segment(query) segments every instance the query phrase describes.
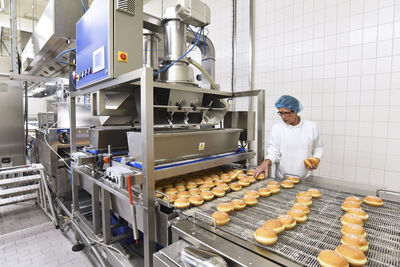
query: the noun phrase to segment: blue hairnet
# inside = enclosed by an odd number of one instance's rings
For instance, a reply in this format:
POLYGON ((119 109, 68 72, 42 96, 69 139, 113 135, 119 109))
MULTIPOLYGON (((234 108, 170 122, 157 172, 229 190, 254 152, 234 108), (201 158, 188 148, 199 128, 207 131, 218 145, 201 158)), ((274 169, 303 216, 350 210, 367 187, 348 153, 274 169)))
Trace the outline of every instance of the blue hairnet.
POLYGON ((278 108, 285 108, 290 110, 297 114, 299 112, 303 110, 303 107, 299 101, 299 100, 292 96, 286 95, 282 95, 275 103, 275 107, 278 108))

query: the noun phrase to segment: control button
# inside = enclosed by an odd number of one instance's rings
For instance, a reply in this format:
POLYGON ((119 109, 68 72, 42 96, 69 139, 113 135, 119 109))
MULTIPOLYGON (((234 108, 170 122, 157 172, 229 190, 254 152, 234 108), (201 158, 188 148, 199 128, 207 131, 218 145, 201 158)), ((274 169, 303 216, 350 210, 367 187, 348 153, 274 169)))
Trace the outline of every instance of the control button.
POLYGON ((88 74, 88 70, 85 70, 85 76, 89 75, 88 74))
POLYGON ((108 157, 104 157, 104 161, 105 163, 109 163, 110 162, 110 158, 108 157))
POLYGON ((128 62, 128 53, 120 51, 118 51, 118 61, 123 62, 128 62))
POLYGON ((73 80, 76 80, 77 77, 75 73, 73 76, 73 80))
POLYGON ((81 133, 81 130, 78 130, 78 133, 81 133))
POLYGON ((91 68, 89 66, 88 73, 91 74, 91 68))

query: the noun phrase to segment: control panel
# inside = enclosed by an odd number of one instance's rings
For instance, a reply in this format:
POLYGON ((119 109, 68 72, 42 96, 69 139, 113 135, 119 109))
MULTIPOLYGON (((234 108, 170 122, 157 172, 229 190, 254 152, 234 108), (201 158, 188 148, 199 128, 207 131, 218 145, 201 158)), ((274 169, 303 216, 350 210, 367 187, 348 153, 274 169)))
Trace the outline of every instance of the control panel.
POLYGON ((121 166, 113 166, 108 168, 107 167, 105 180, 109 183, 111 183, 116 186, 120 188, 122 188, 126 187, 126 177, 129 175, 133 175, 133 171, 125 167, 121 166))

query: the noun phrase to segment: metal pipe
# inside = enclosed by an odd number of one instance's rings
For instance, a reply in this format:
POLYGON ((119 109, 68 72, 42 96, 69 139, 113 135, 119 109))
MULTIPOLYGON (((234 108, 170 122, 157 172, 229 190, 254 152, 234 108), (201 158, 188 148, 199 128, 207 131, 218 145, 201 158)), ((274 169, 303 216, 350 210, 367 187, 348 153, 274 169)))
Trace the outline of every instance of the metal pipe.
POLYGON ((159 40, 157 34, 147 30, 144 30, 143 35, 143 66, 146 67, 150 67, 154 69, 152 70, 157 70, 158 68, 158 42, 159 40))
POLYGON ((10 0, 10 21, 11 41, 11 62, 12 70, 13 74, 18 74, 18 60, 17 39, 17 0, 10 0))
POLYGON ((27 153, 24 154, 27 154, 28 152, 28 117, 28 83, 26 82, 24 82, 24 97, 25 115, 25 149, 27 153))
POLYGON ((237 29, 237 0, 233 0, 233 12, 232 31, 232 68, 231 85, 231 89, 232 93, 234 92, 235 78, 235 71, 236 55, 237 45, 236 41, 237 29))

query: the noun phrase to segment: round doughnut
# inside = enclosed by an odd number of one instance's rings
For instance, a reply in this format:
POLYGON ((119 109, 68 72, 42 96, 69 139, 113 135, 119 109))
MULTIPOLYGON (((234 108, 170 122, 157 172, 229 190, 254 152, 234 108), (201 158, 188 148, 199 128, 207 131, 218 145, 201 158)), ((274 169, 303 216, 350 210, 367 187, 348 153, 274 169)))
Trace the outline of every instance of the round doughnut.
POLYGON ((185 191, 181 191, 177 193, 178 197, 183 197, 188 198, 190 196, 189 192, 185 191))
POLYGON ((280 192, 280 189, 278 185, 267 185, 267 188, 269 188, 272 194, 276 194, 280 192))
POLYGON ((208 187, 211 188, 215 187, 215 183, 212 181, 205 181, 203 185, 208 187))
POLYGON ((289 215, 281 215, 276 219, 278 220, 284 225, 285 229, 285 230, 289 230, 294 228, 296 225, 296 221, 293 216, 289 215))
POLYGON ((217 186, 225 190, 226 191, 227 191, 231 188, 225 183, 223 183, 217 186))
POLYGON ((362 266, 366 264, 367 263, 367 259, 365 255, 362 251, 362 250, 354 246, 348 245, 344 245, 342 244, 337 247, 335 251, 344 256, 351 266, 362 266))
POLYGON ((218 186, 223 183, 225 182, 222 180, 215 180, 214 183, 217 187, 218 186))
POLYGON ((173 187, 173 184, 171 183, 167 183, 166 184, 165 183, 163 187, 164 189, 171 188, 173 187))
POLYGON ((204 184, 204 183, 203 179, 199 178, 196 179, 192 182, 196 183, 197 186, 199 186, 203 184, 204 184))
POLYGON ((235 210, 239 211, 245 209, 246 205, 246 203, 241 199, 233 199, 232 201, 231 199, 231 204, 233 205, 235 210))
POLYGON ((277 242, 277 235, 273 230, 266 228, 262 227, 257 229, 256 230, 254 233, 254 237, 258 243, 262 244, 263 245, 271 245, 277 242))
POLYGON ((199 206, 203 204, 204 203, 204 199, 199 195, 196 194, 192 195, 188 198, 191 204, 195 206, 199 206))
POLYGON ((218 211, 215 211, 211 216, 215 219, 218 226, 222 226, 227 224, 230 220, 229 215, 227 213, 218 211))
POLYGON ((197 187, 197 183, 195 182, 188 182, 186 185, 186 189, 196 188, 197 187))
POLYGON ((341 219, 341 223, 344 225, 345 224, 354 224, 362 226, 363 225, 363 221, 360 217, 356 216, 358 215, 350 214, 347 213, 343 215, 341 219))
POLYGON ((244 195, 245 196, 250 196, 258 198, 259 197, 259 193, 257 191, 253 190, 249 190, 245 192, 244 195))
POLYGON ((302 223, 306 221, 307 220, 307 216, 306 215, 303 211, 296 209, 292 209, 288 211, 287 214, 288 215, 292 216, 296 221, 298 223, 302 223))
POLYGON ((347 267, 349 266, 348 262, 345 257, 335 251, 331 250, 322 250, 319 254, 317 258, 319 264, 323 267, 347 267))
POLYGON ((311 206, 312 204, 312 198, 310 197, 297 197, 296 202, 297 203, 306 204, 304 205, 311 206))
POLYGON ((254 169, 250 169, 248 170, 247 171, 247 175, 252 176, 253 176, 254 172, 254 169))
POLYGON ((288 179, 287 180, 291 181, 296 184, 300 182, 300 178, 299 177, 291 176, 286 178, 288 179))
POLYGON ((217 197, 223 197, 225 194, 225 190, 222 188, 220 187, 216 187, 212 189, 211 192, 217 197))
POLYGON ((365 204, 372 206, 378 207, 379 206, 383 206, 383 204, 384 204, 382 199, 378 197, 374 196, 365 196, 363 200, 365 204))
POLYGON ((300 203, 295 203, 292 207, 292 209, 298 209, 304 212, 306 215, 309 214, 310 209, 309 208, 307 205, 300 203))
POLYGON ((250 185, 250 183, 249 179, 245 178, 240 179, 238 180, 238 184, 242 186, 242 187, 246 187, 250 185))
POLYGON ((285 229, 285 225, 284 227, 283 223, 276 219, 269 219, 271 220, 267 220, 262 227, 269 228, 274 231, 274 232, 278 234, 284 231, 285 229))
POLYGON ((265 179, 265 175, 263 173, 259 174, 256 178, 258 180, 264 180, 265 179))
POLYGON ((342 210, 347 211, 350 209, 360 209, 361 207, 359 203, 355 202, 347 201, 348 202, 344 202, 341 206, 342 210))
POLYGON ((357 209, 349 209, 348 208, 347 213, 356 215, 360 217, 363 221, 366 221, 368 218, 369 217, 365 211, 360 208, 359 209, 355 208, 357 209))
POLYGON ((280 186, 279 182, 275 181, 276 180, 272 180, 268 182, 267 181, 267 185, 275 185, 280 186))
POLYGON ((269 188, 263 187, 265 188, 260 188, 259 187, 258 192, 261 197, 269 197, 271 194, 271 192, 269 188))
POLYGON ((255 206, 257 203, 257 198, 252 196, 245 196, 241 199, 246 203, 246 206, 255 206))
POLYGON ((231 190, 235 191, 239 191, 243 188, 242 187, 239 183, 233 182, 235 183, 230 183, 229 185, 231 189, 231 190))
POLYGON ((210 191, 210 187, 205 184, 202 185, 197 188, 201 191, 210 191))
POLYGON ((352 234, 361 236, 365 238, 366 238, 366 233, 363 227, 359 225, 353 224, 344 224, 341 229, 341 233, 344 234, 352 234))
POLYGON ((248 176, 246 174, 242 173, 243 174, 238 174, 237 177, 239 179, 248 178, 248 176))
POLYGON ((354 196, 349 196, 351 197, 347 197, 344 201, 345 202, 349 201, 354 202, 358 202, 356 203, 362 204, 362 200, 358 197, 354 196))
POLYGON ((221 179, 222 179, 224 183, 230 183, 232 180, 229 176, 227 177, 221 177, 221 179))
POLYGON ((214 198, 214 194, 210 191, 201 191, 200 196, 204 198, 203 199, 206 201, 209 201, 213 199, 214 198))
POLYGON ((293 182, 288 180, 285 180, 281 182, 281 187, 287 189, 289 189, 294 187, 294 183, 293 182))
MULTIPOLYGON (((173 204, 178 197, 176 193, 167 193, 168 197, 169 195, 170 203, 173 204)), ((168 201, 167 197, 164 196, 163 200, 166 202, 168 201)))
POLYGON ((178 192, 178 191, 175 187, 171 187, 166 189, 165 189, 164 193, 168 194, 173 193, 177 194, 178 192))
POLYGON ((230 203, 218 203, 217 208, 218 211, 229 213, 233 211, 234 210, 234 206, 230 203))
POLYGON ((187 198, 183 197, 179 197, 175 200, 174 205, 175 207, 181 209, 189 207, 190 203, 190 202, 187 198))
POLYGON ((322 195, 321 191, 319 189, 311 188, 306 191, 311 194, 312 198, 320 198, 322 195))
POLYGON ((185 185, 185 181, 181 180, 178 181, 174 183, 174 186, 177 187, 180 185, 185 185))
POLYGON ((256 179, 252 176, 248 176, 247 178, 251 184, 256 182, 256 179))
POLYGON ((199 188, 192 188, 188 190, 188 193, 191 195, 197 195, 195 194, 199 195, 201 191, 200 190, 199 188))
POLYGON ((365 238, 361 236, 352 234, 346 234, 342 235, 341 243, 347 245, 351 245, 355 246, 359 248, 364 252, 366 252, 368 249, 368 244, 365 238))
POLYGON ((312 194, 306 191, 301 191, 296 194, 296 198, 303 197, 307 197, 312 198, 312 194))

